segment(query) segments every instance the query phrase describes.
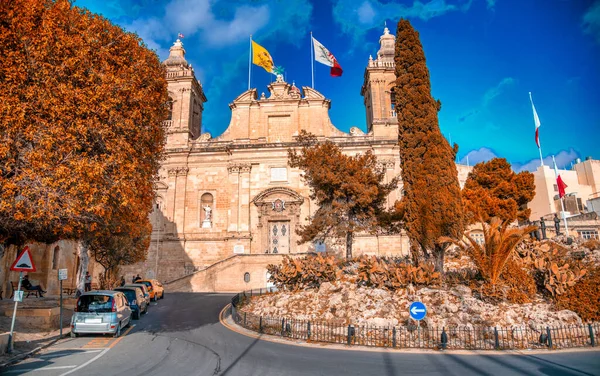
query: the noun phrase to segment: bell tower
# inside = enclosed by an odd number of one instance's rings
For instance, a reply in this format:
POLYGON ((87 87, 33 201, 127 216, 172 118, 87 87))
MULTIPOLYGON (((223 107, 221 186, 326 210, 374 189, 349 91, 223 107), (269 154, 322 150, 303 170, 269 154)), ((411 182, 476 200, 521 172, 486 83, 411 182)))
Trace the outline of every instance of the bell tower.
POLYGON ((391 34, 386 26, 379 40, 380 46, 376 59, 369 56, 368 64, 365 70, 364 77, 364 81, 361 90, 361 94, 364 98, 367 123, 367 131, 374 134, 375 137, 397 137, 398 128, 395 107, 396 102, 393 90, 396 81, 394 60, 395 52, 395 36, 391 34))
POLYGON ((169 117, 165 122, 167 126, 167 148, 174 148, 186 146, 190 140, 193 140, 199 137, 202 131, 202 116, 204 104, 207 100, 202 87, 196 78, 191 64, 188 63, 185 58, 185 52, 182 41, 178 38, 171 48, 169 56, 163 63, 166 69, 166 77, 168 85, 170 111, 169 112, 169 117))

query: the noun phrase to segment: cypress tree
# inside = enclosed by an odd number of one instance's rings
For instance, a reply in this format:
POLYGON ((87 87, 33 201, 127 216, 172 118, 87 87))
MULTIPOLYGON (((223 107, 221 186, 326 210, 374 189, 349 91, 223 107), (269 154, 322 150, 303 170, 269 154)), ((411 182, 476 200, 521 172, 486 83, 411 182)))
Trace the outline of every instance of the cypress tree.
POLYGON ((441 108, 441 103, 432 97, 430 79, 425 57, 418 33, 407 20, 401 19, 398 24, 395 50, 396 96, 396 108, 399 125, 399 142, 403 184, 405 193, 402 204, 404 211, 404 222, 410 241, 414 260, 418 263, 418 255, 434 256, 436 271, 443 272, 444 253, 450 243, 437 241, 443 236, 461 239, 463 231, 463 212, 457 170, 454 161, 457 149, 456 144, 453 149, 440 132, 437 113, 441 108))

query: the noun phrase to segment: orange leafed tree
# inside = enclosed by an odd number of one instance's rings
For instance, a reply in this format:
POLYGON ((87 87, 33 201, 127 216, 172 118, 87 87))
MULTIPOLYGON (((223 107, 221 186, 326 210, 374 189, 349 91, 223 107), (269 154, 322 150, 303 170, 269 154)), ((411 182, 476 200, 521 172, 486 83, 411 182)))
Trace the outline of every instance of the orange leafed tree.
POLYGON ((517 219, 524 221, 529 218, 530 210, 526 206, 533 198, 535 193, 534 175, 526 171, 515 173, 505 158, 495 158, 489 161, 476 164, 469 174, 462 193, 463 200, 468 221, 472 223, 479 221, 489 222, 491 218, 497 217, 504 221, 512 222, 517 219))
POLYGON ((443 236, 457 238, 463 233, 463 213, 461 199, 461 193, 454 161, 456 150, 452 148, 440 132, 437 115, 442 105, 432 97, 430 79, 423 49, 418 34, 408 20, 403 19, 398 23, 397 30, 395 63, 396 83, 394 90, 396 98, 396 108, 399 126, 399 142, 403 184, 405 193, 401 205, 404 216, 404 221, 411 244, 413 255, 422 254, 426 255, 433 254, 437 272, 443 272, 444 253, 449 244, 437 242, 443 236))
POLYGON ((0 241, 18 244, 28 241, 52 241, 58 239, 76 239, 86 246, 98 236, 107 236, 138 224, 145 224, 154 199, 153 186, 164 150, 164 131, 162 123, 166 116, 167 91, 164 70, 156 54, 146 48, 140 38, 112 24, 106 19, 74 6, 68 0, 15 0, 0 2, 0 143, 0 241))
POLYGON ((357 232, 372 232, 378 229, 380 216, 385 212, 384 206, 388 195, 397 185, 397 179, 393 179, 388 183, 384 183, 385 171, 382 167, 377 165, 377 159, 371 151, 353 156, 344 155, 338 146, 331 142, 318 143, 314 136, 303 130, 297 138, 302 148, 298 151, 290 149, 288 153, 289 165, 304 170, 303 178, 311 190, 310 198, 316 201, 319 207, 311 219, 310 224, 303 226, 299 232, 301 244, 313 240, 322 240, 331 237, 345 242, 347 259, 352 258, 352 250, 353 238, 357 232))

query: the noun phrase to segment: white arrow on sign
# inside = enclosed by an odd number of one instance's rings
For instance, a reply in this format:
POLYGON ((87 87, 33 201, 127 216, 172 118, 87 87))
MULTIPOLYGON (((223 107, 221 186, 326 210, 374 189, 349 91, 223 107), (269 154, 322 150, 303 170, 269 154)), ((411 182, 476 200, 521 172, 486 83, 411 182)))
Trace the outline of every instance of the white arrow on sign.
POLYGON ((416 314, 419 313, 425 312, 425 309, 419 309, 415 306, 411 309, 411 313, 414 315, 418 315, 416 314))

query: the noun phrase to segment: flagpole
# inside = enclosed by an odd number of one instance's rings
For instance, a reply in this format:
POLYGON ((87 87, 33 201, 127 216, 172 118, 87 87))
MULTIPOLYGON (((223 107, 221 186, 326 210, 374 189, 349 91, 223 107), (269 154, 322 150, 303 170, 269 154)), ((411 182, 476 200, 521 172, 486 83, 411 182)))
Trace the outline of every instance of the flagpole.
POLYGON ((314 88, 314 63, 313 50, 314 46, 312 32, 311 30, 310 35, 310 40, 311 48, 310 46, 311 56, 311 67, 312 85, 313 90, 314 88))
MULTIPOLYGON (((559 194, 559 201, 560 199, 562 213, 561 214, 563 218, 564 222, 566 236, 569 236, 568 226, 564 207, 563 199, 564 198, 560 197, 560 191, 559 194)), ((555 172, 555 178, 558 183, 558 171, 555 160, 554 155, 552 156, 555 172)))
POLYGON ((250 35, 249 55, 249 67, 248 71, 249 73, 248 86, 248 90, 250 90, 251 80, 251 73, 252 55, 252 35, 250 35))
MULTIPOLYGON (((538 135, 538 147, 541 164, 541 166, 544 166, 543 158, 541 148, 541 143, 539 140, 539 133, 538 135)), ((534 120, 537 118, 537 113, 536 113, 532 98, 532 95, 530 91, 529 94, 530 100, 533 110, 534 108, 534 116, 536 116, 536 118, 534 118, 534 120)), ((536 122, 536 132, 539 127, 536 122)))

